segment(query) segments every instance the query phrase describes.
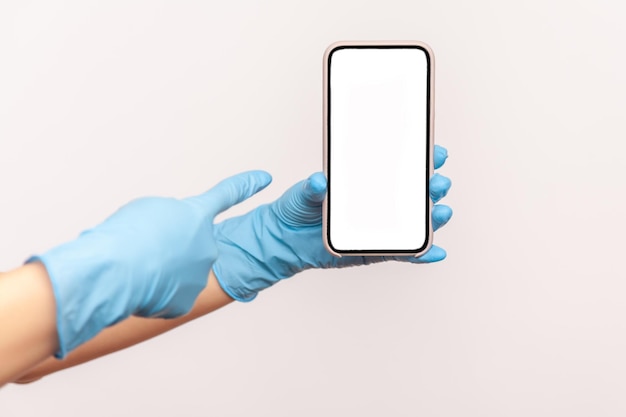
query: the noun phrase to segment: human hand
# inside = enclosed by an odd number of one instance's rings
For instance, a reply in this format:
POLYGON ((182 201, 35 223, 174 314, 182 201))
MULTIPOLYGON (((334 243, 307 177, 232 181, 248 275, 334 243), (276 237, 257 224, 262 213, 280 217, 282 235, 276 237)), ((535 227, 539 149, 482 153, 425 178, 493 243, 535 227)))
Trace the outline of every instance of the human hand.
MULTIPOLYGON (((215 275, 225 292, 234 299, 241 301, 251 301, 262 290, 283 279, 309 268, 340 268, 393 260, 414 263, 427 263, 441 261, 447 256, 445 250, 433 245, 428 252, 421 257, 407 256, 353 256, 335 257, 325 249, 322 238, 322 206, 326 191, 326 180, 323 173, 315 173, 307 179, 295 184, 273 203, 261 206, 245 215, 225 220, 214 227, 220 255, 213 266, 215 275)), ((449 178, 436 174, 430 179, 430 196, 435 204, 447 194, 451 184, 449 178)), ((437 203, 432 210, 433 230, 437 230, 448 222, 452 215, 452 208, 437 203)), ((447 150, 435 145, 434 160, 435 168, 441 168, 447 157, 447 150)))
POLYGON ((218 254, 217 245, 215 241, 213 220, 217 214, 257 193, 271 182, 270 174, 262 171, 251 171, 228 178, 203 194, 184 199, 149 197, 135 200, 124 206, 98 226, 84 232, 75 240, 59 246, 41 255, 32 257, 28 262, 41 261, 46 268, 52 284, 56 301, 59 349, 56 356, 61 358, 75 347, 93 337, 101 330, 131 315, 171 318, 188 313, 198 295, 206 285, 210 269, 218 254))

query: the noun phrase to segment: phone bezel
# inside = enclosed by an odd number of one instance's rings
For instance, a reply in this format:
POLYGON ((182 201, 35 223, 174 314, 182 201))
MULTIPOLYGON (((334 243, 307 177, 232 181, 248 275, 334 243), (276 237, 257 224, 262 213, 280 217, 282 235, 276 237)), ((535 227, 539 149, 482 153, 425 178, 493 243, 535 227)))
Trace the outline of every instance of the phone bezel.
POLYGON ((432 221, 431 217, 433 204, 430 198, 429 180, 433 173, 434 121, 434 56, 430 47, 425 43, 418 41, 341 41, 332 43, 325 51, 323 61, 323 126, 324 170, 328 183, 327 193, 323 202, 322 219, 322 230, 324 245, 329 252, 336 256, 420 256, 429 250, 432 245, 433 236, 432 221), (416 48, 421 50, 425 53, 427 61, 427 133, 426 168, 427 172, 426 181, 426 237, 423 245, 419 248, 406 250, 341 250, 333 247, 330 237, 330 202, 331 198, 330 175, 330 134, 329 130, 330 124, 330 69, 332 55, 335 51, 346 48, 357 48, 361 49, 370 48, 398 49, 403 48, 416 48))

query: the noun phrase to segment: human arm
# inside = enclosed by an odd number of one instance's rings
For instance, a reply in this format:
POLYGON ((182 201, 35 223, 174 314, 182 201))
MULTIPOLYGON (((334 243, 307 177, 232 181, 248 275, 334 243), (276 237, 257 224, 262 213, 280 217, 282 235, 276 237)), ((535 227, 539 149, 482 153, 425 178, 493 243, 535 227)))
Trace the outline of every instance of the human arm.
POLYGON ((200 294, 190 312, 183 316, 173 319, 150 319, 138 317, 131 317, 126 320, 104 330, 93 339, 80 346, 69 354, 61 362, 50 355, 47 359, 28 371, 14 382, 19 383, 28 383, 39 379, 49 374, 65 369, 79 365, 83 363, 129 347, 152 338, 220 308, 234 301, 222 290, 211 272, 206 288, 200 294))
POLYGON ((0 273, 0 328, 3 332, 0 336, 0 358, 11 358, 11 360, 0 360, 0 385, 13 380, 47 357, 51 356, 58 348, 55 317, 55 301, 51 285, 45 268, 39 263, 32 263, 8 272, 0 273))
POLYGON ((185 314, 191 309, 196 298, 206 285, 209 273, 217 255, 217 247, 213 233, 213 220, 218 213, 244 200, 265 187, 272 178, 264 171, 251 171, 226 179, 205 193, 184 199, 151 197, 135 200, 124 206, 99 225, 82 233, 78 238, 29 259, 26 266, 14 272, 3 275, 0 295, 0 333, 4 348, 0 357, 1 385, 12 380, 52 353, 59 359, 106 328, 132 316, 173 318, 185 314))

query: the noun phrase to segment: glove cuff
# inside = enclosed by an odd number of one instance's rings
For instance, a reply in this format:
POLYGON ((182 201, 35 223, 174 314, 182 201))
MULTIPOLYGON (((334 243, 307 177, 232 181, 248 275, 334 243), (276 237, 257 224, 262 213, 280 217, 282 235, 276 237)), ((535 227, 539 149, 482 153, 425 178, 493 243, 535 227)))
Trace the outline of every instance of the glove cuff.
POLYGON ((227 220, 215 226, 215 236, 218 247, 218 257, 212 268, 214 274, 223 290, 232 298, 237 301, 246 302, 252 301, 260 291, 271 286, 280 280, 272 268, 272 264, 277 260, 269 260, 271 256, 267 247, 271 247, 270 242, 274 240, 273 236, 267 234, 259 238, 267 225, 261 218, 258 212, 266 207, 262 206, 253 212, 241 217, 227 220))
POLYGON ((131 292, 122 285, 115 277, 120 272, 115 270, 116 263, 112 260, 101 241, 97 246, 92 243, 96 240, 88 232, 74 240, 56 247, 41 255, 32 256, 25 263, 40 262, 45 266, 52 285, 56 304, 56 324, 59 343, 59 349, 55 354, 56 358, 61 359, 78 346, 92 338, 103 329, 129 316, 132 312, 131 305, 131 292))
MULTIPOLYGON (((272 211, 272 205, 262 205, 246 215, 225 220, 215 226, 215 236, 218 246, 218 257, 213 267, 214 274, 223 290, 233 299, 245 302, 253 300, 259 292, 312 266, 317 266, 321 254, 315 253, 315 246, 311 243, 320 239, 321 226, 302 228, 296 232, 300 235, 293 238, 294 226, 278 222, 276 213, 272 211)), ((329 256, 321 245, 319 249, 329 256)))
POLYGON ((220 265, 216 262, 212 267, 213 273, 218 283, 222 289, 228 296, 237 301, 242 302, 248 302, 252 301, 257 297, 258 293, 248 289, 243 286, 238 286, 233 288, 229 287, 229 283, 227 278, 221 278, 229 276, 222 269, 220 265))

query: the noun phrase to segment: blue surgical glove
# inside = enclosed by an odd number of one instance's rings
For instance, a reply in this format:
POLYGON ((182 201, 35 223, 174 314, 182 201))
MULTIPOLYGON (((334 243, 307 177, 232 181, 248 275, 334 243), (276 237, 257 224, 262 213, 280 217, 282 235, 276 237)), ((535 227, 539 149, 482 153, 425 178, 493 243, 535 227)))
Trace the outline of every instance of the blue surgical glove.
MULTIPOLYGON (((213 267, 214 274, 224 291, 232 298, 241 301, 251 301, 262 290, 305 269, 314 268, 329 268, 362 265, 391 260, 418 263, 436 262, 445 259, 446 253, 442 248, 434 246, 425 254, 418 258, 410 256, 402 257, 381 256, 375 257, 334 257, 324 248, 322 237, 322 205, 326 190, 326 180, 323 173, 317 173, 291 187, 282 197, 270 204, 261 206, 243 216, 228 219, 215 226, 215 234, 218 245, 219 255, 213 267)), ((430 179, 430 196, 435 203, 446 195, 451 185, 449 178, 436 174, 430 179)), ((450 207, 438 204, 433 207, 432 217, 434 231, 446 224, 453 214, 450 207)), ((435 168, 441 167, 447 158, 447 150, 436 145, 434 156, 435 168)))
POLYGON ((55 356, 61 358, 77 346, 95 336, 99 331, 132 315, 169 318, 180 316, 189 311, 198 295, 206 285, 210 269, 218 254, 217 245, 214 238, 213 221, 217 214, 255 194, 270 183, 272 177, 264 171, 251 171, 226 179, 204 194, 184 199, 148 197, 133 201, 120 209, 101 224, 82 233, 77 239, 57 247, 41 255, 32 257, 28 262, 40 261, 45 265, 51 281, 56 301, 59 350, 55 356))

